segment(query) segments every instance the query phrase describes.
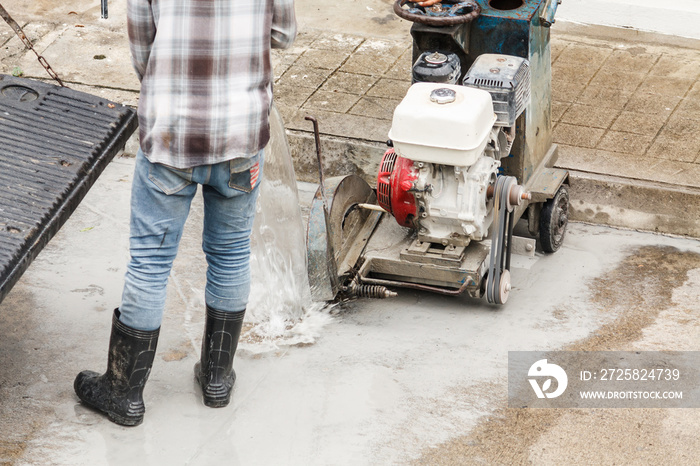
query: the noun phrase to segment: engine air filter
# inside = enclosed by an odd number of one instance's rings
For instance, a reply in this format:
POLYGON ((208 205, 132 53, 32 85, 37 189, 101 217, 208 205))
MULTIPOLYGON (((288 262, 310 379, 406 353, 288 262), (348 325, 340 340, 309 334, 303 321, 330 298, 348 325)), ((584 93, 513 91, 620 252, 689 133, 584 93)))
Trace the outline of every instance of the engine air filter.
POLYGON ((495 54, 483 54, 477 58, 463 79, 463 85, 488 91, 491 94, 494 108, 497 117, 496 126, 513 126, 517 118, 529 104, 531 90, 529 63, 526 59, 514 56, 495 54))

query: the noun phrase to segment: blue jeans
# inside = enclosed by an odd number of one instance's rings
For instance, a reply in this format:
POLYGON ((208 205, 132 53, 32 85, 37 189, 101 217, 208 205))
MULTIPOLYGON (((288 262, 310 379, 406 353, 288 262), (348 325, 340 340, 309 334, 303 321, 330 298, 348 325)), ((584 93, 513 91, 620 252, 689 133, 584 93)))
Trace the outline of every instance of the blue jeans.
POLYGON ((236 312, 245 310, 250 290, 250 238, 263 164, 263 150, 251 158, 239 158, 217 164, 200 166, 188 169, 177 169, 160 164, 150 163, 139 149, 137 156, 131 198, 130 249, 131 258, 127 267, 119 320, 130 327, 140 330, 154 330, 160 327, 165 304, 167 280, 177 253, 183 229, 198 184, 202 185, 204 205, 204 223, 202 243, 208 266, 206 276, 205 301, 208 306, 223 312, 236 312))

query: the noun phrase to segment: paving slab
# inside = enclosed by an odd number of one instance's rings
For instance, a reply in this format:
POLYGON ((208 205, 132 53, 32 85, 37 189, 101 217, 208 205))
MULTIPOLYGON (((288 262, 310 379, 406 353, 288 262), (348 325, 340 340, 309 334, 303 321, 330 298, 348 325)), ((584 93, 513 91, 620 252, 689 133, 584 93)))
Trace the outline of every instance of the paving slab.
MULTIPOLYGON (((553 90, 552 111, 554 140, 560 147, 559 167, 572 170, 571 184, 576 184, 579 172, 602 175, 602 179, 637 180, 695 193, 700 162, 700 40, 633 30, 558 22, 552 29, 553 90)), ((317 0, 301 0, 296 3, 300 34, 292 49, 273 52, 275 97, 286 124, 299 179, 315 182, 317 173, 311 125, 303 118, 310 113, 319 119, 326 163, 324 168, 330 175, 359 173, 373 185, 375 169, 384 151, 393 112, 410 85, 411 50, 410 23, 393 15, 389 0, 366 0, 329 6, 317 0)), ((5 0, 4 4, 24 27, 38 50, 71 86, 97 93, 117 102, 137 105, 138 82, 131 69, 125 32, 125 1, 110 1, 110 18, 99 19, 99 4, 82 0, 59 5, 49 1, 5 0)), ((45 72, 8 29, 0 30, 0 72, 10 73, 18 67, 27 77, 46 79, 45 72)), ((603 198, 613 201, 605 184, 597 184, 602 191, 578 190, 578 196, 587 193, 586 203, 594 203, 603 198)), ((620 226, 658 230, 658 225, 622 220, 628 216, 614 216, 610 223, 620 226)), ((668 233, 700 235, 700 227, 696 224, 679 230, 661 230, 668 233)), ((673 213, 683 218, 686 205, 672 205, 673 213)), ((657 213, 644 211, 654 203, 638 203, 648 219, 657 213)), ((573 8, 568 16, 576 21, 580 12, 573 8)), ((573 220, 592 220, 575 212, 573 220)), ((647 14, 655 5, 644 4, 647 14)))
MULTIPOLYGON (((633 33, 626 40, 617 33, 612 39, 606 36, 610 31, 597 29, 595 35, 582 35, 577 28, 567 27, 562 33, 555 27, 552 31, 553 68, 553 94, 552 109, 554 142, 561 146, 558 167, 572 170, 571 184, 584 183, 578 173, 599 174, 601 180, 622 179, 653 183, 654 189, 646 193, 663 196, 665 184, 670 191, 682 188, 691 207, 700 203, 697 181, 700 158, 698 103, 700 99, 700 41, 684 40, 681 47, 665 38, 646 34, 643 42, 633 33)), ((394 109, 410 84, 410 37, 379 40, 320 31, 315 41, 358 44, 348 60, 335 69, 302 57, 319 53, 313 42, 285 72, 276 78, 281 104, 296 158, 306 158, 299 155, 301 150, 310 150, 310 125, 303 118, 310 113, 319 119, 326 160, 324 170, 334 175, 348 169, 347 145, 338 143, 345 138, 350 145, 361 144, 368 158, 350 171, 365 176, 370 185, 374 183, 374 171, 384 151, 394 109), (293 100, 283 95, 301 78, 310 77, 320 83, 314 91, 312 85, 302 84, 304 92, 292 91, 297 98, 293 100), (396 58, 388 72, 387 51, 396 58)), ((700 237, 700 224, 685 214, 689 206, 684 203, 667 205, 662 213, 650 210, 661 203, 627 199, 616 208, 625 210, 625 215, 610 216, 606 224, 700 237), (659 215, 678 216, 682 221, 656 225, 650 220, 659 215), (637 209, 631 212, 628 206, 637 204, 637 209)), ((602 198, 611 203, 632 192, 610 196, 614 186, 599 181, 597 190, 585 189, 574 190, 586 203, 599 205, 602 198)), ((317 175, 312 164, 302 164, 297 172, 301 180, 314 181, 317 175)), ((573 220, 596 221, 601 217, 589 216, 574 208, 573 220)))

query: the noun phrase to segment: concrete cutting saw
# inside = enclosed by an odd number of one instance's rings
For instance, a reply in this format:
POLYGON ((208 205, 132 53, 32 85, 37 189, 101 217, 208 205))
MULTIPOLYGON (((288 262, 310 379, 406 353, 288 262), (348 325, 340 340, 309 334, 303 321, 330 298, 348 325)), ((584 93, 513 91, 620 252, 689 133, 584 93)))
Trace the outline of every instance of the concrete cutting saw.
MULTIPOLYGON (((563 242, 568 218, 568 171, 553 168, 557 153, 551 134, 551 65, 548 28, 554 21, 557 0, 521 0, 468 2, 470 8, 448 9, 457 14, 435 15, 397 0, 396 13, 414 22, 411 31, 414 41, 413 84, 394 112, 387 150, 379 165, 375 190, 358 174, 322 180, 312 205, 307 238, 309 274, 314 299, 326 301, 348 296, 381 298, 395 295, 393 288, 410 288, 450 295, 468 294, 495 304, 505 304, 511 289, 511 256, 514 252, 534 256, 537 237, 544 253, 556 252, 563 242), (515 236, 514 225, 527 217, 528 236, 515 236)), ((317 125, 315 126, 319 164, 321 156, 317 125)))

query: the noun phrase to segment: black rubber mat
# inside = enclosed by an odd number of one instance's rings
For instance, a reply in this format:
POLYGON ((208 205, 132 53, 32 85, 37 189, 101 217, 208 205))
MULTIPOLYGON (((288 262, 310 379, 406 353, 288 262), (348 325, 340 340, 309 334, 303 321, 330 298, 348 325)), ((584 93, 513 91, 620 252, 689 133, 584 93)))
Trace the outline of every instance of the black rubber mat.
POLYGON ((137 118, 133 110, 95 96, 40 82, 0 74, 0 303, 40 251, 57 232, 76 208, 105 167, 124 146, 137 127, 137 118))

